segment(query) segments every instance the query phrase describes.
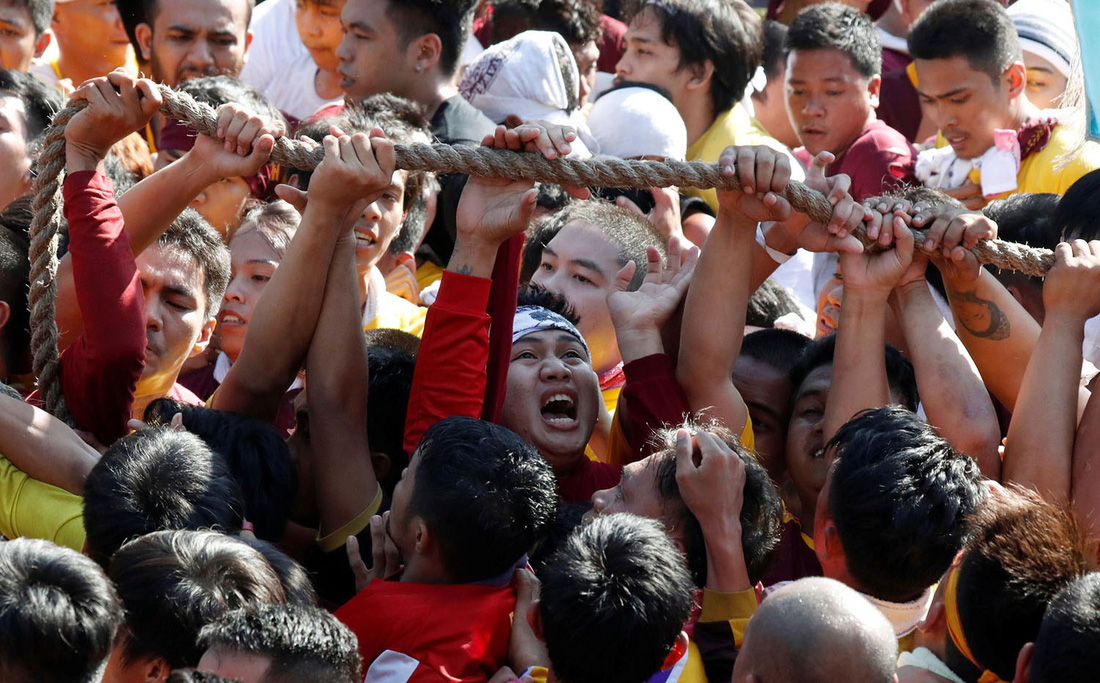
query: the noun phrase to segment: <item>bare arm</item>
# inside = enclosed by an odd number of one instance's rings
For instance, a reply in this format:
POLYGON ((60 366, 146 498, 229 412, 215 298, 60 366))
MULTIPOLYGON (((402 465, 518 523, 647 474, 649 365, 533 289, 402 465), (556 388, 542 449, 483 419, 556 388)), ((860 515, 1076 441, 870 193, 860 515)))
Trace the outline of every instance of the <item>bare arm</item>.
POLYGON ((0 451, 12 464, 32 478, 81 496, 85 478, 99 459, 99 454, 64 423, 45 412, 29 404, 11 397, 0 395, 0 451))

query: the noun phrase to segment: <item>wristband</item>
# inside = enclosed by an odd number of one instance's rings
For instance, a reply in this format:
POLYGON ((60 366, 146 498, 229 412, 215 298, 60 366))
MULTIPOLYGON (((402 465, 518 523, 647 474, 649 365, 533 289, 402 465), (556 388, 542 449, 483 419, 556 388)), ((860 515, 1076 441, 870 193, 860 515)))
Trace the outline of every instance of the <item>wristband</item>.
POLYGON ((776 263, 781 265, 788 261, 794 254, 788 254, 772 248, 767 243, 761 226, 758 222, 756 234, 756 241, 758 245, 762 247, 771 259, 776 263))

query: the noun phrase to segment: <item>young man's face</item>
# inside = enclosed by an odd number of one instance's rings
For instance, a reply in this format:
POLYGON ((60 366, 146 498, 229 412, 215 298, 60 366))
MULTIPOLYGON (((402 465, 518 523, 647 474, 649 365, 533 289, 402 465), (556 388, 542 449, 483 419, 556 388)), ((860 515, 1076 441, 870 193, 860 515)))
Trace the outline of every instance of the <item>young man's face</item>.
POLYGON ((97 63, 105 59, 111 63, 120 66, 125 64, 130 44, 114 0, 71 0, 70 2, 56 3, 52 28, 63 51, 69 59, 85 59, 97 63))
POLYGON ((32 60, 41 54, 48 44, 48 37, 37 37, 30 13, 26 6, 12 0, 0 0, 0 68, 24 72, 29 70, 32 60))
POLYGON ((394 489, 392 500, 385 530, 400 552, 403 558, 408 558, 415 547, 415 534, 409 509, 420 459, 419 447, 413 454, 394 489))
POLYGON ((980 156, 994 145, 993 134, 996 129, 1016 129, 1011 114, 1011 105, 1023 90, 1012 88, 1009 70, 997 80, 990 79, 990 75, 972 68, 965 55, 943 59, 915 60, 918 83, 917 89, 925 113, 934 123, 960 158, 971 159, 980 156))
POLYGON ((248 31, 248 0, 159 0, 153 24, 140 24, 135 31, 144 59, 149 61, 153 79, 174 87, 188 79, 225 74, 237 77, 243 66, 251 36, 248 31))
POLYGON ((579 90, 579 104, 583 106, 588 102, 589 96, 595 85, 599 55, 599 50, 594 39, 572 50, 578 69, 580 77, 579 90))
POLYGON ((657 456, 651 455, 640 461, 626 465, 623 469, 620 481, 615 487, 595 492, 592 496, 592 509, 585 516, 587 522, 598 516, 620 513, 627 513, 646 518, 659 520, 663 519, 663 503, 659 495, 656 482, 657 456))
POLYGON ((568 474, 580 459, 596 425, 600 395, 598 380, 582 344, 574 335, 560 330, 548 329, 526 335, 513 344, 507 379, 507 388, 500 423, 533 445, 559 477, 568 474))
POLYGON ((230 177, 221 180, 205 188, 190 205, 228 241, 240 226, 245 206, 251 195, 251 188, 245 180, 239 177, 230 177))
POLYGON ((356 253, 357 269, 361 276, 365 276, 387 252, 405 217, 404 195, 407 172, 399 169, 392 175, 391 184, 379 198, 365 208, 363 213, 353 226, 356 239, 356 253))
POLYGON ((826 282, 818 296, 816 311, 816 329, 815 338, 822 338, 835 333, 839 325, 841 304, 843 297, 843 281, 838 267, 837 272, 826 282))
POLYGON ((582 221, 573 221, 562 228, 543 250, 541 264, 530 281, 564 297, 580 318, 578 328, 591 349, 593 367, 602 372, 617 364, 621 360, 614 330, 606 300, 613 288, 616 274, 620 270, 618 246, 611 242, 597 227, 582 221))
POLYGON ((1067 85, 1067 78, 1049 61, 1038 55, 1024 51, 1023 56, 1027 74, 1027 94, 1029 100, 1041 109, 1059 108, 1067 85))
POLYGON ((249 320, 264 289, 281 262, 281 256, 260 232, 253 230, 236 236, 230 244, 231 262, 231 275, 218 316, 221 348, 232 361, 236 361, 242 349, 249 320))
POLYGON ((680 68, 681 51, 678 46, 666 44, 662 36, 662 23, 653 11, 643 9, 633 19, 623 39, 623 54, 616 66, 616 80, 640 82, 664 88, 671 94, 673 103, 679 103, 691 78, 691 70, 680 68))
POLYGON ((746 404, 752 423, 756 451, 760 461, 774 481, 781 482, 786 469, 786 445, 788 424, 790 416, 790 383, 785 372, 761 361, 741 355, 734 366, 733 381, 746 404))
POLYGON ((789 475, 794 484, 804 510, 813 510, 825 479, 831 459, 826 456, 825 441, 823 430, 825 411, 831 383, 833 366, 829 363, 813 369, 795 390, 795 396, 788 429, 786 448, 786 458, 789 475))
POLYGON ((360 100, 379 93, 390 92, 400 95, 405 89, 405 84, 412 75, 405 62, 405 49, 399 44, 396 28, 385 13, 390 0, 348 0, 341 11, 341 22, 345 33, 336 53, 340 61, 338 70, 341 75, 341 86, 349 99, 360 100))
POLYGON ((147 319, 146 365, 140 382, 158 386, 173 382, 184 362, 204 349, 213 331, 214 320, 206 317, 206 297, 204 291, 204 274, 196 259, 176 248, 157 244, 146 249, 136 260, 146 303, 147 319))
POLYGON ((811 50, 793 50, 788 57, 786 75, 787 105, 793 126, 804 147, 812 154, 828 151, 840 156, 854 142, 874 116, 881 78, 877 76, 868 79, 856 70, 850 57, 839 49, 828 48, 811 50))
POLYGON ((31 178, 30 173, 32 160, 28 155, 27 146, 26 107, 21 99, 0 93, 0 210, 31 190, 31 178))
POLYGON ((297 31, 302 42, 319 68, 326 71, 334 71, 340 63, 335 51, 343 39, 343 32, 340 22, 341 11, 346 0, 297 0, 295 15, 297 31))

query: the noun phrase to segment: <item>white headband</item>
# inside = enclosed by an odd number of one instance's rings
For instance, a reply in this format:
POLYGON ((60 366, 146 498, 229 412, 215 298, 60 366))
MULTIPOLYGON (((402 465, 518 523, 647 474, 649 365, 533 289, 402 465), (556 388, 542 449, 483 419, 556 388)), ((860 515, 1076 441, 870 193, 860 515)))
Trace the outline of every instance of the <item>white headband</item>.
POLYGON ((512 340, 513 344, 523 337, 535 332, 553 329, 563 331, 577 338, 590 359, 591 353, 583 337, 577 328, 567 319, 555 312, 541 306, 533 306, 529 305, 518 307, 514 319, 512 340))

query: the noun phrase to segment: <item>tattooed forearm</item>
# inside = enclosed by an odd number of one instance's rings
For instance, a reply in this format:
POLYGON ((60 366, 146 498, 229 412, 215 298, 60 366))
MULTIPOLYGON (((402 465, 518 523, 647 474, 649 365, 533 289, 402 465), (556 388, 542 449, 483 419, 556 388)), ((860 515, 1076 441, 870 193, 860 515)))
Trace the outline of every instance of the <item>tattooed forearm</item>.
POLYGON ((975 291, 962 292, 958 291, 952 291, 952 299, 956 320, 959 326, 974 337, 993 340, 1005 340, 1011 335, 1011 325, 1008 318, 994 301, 978 297, 975 291))

